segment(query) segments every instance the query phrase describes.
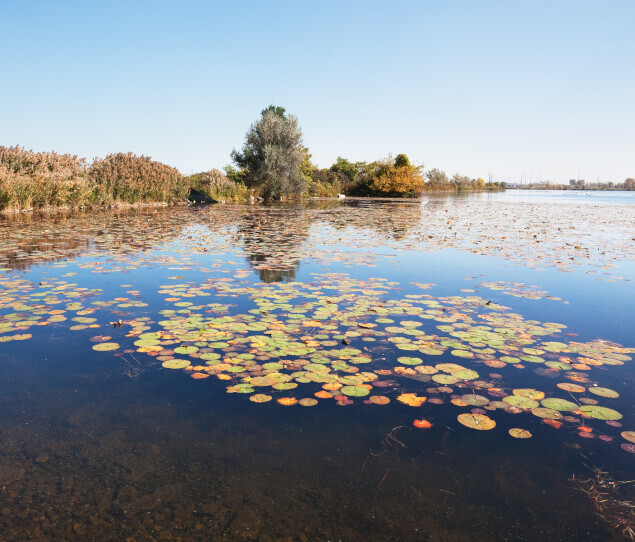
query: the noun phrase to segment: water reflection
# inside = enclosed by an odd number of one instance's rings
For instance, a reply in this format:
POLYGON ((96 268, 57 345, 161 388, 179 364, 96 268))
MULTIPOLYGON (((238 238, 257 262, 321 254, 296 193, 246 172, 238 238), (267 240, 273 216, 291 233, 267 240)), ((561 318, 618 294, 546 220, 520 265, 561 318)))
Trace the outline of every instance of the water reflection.
POLYGON ((303 207, 294 207, 283 211, 263 208, 255 208, 242 217, 238 230, 238 238, 242 241, 244 252, 250 265, 258 273, 260 280, 267 283, 293 281, 301 260, 301 247, 308 237, 311 224, 311 214, 303 207))
POLYGON ((25 271, 35 265, 56 262, 89 254, 93 251, 105 252, 109 254, 132 254, 153 249, 159 244, 168 242, 179 237, 188 219, 186 214, 169 213, 162 209, 152 210, 126 210, 82 212, 69 212, 49 214, 30 214, 8 215, 0 217, 0 267, 25 271))

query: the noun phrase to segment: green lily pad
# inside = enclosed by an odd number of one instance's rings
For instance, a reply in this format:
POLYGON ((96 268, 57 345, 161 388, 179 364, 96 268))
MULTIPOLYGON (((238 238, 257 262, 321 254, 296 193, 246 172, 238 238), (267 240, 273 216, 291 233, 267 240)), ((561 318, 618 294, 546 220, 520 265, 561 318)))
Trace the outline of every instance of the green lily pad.
POLYGON ((405 365, 420 365, 423 361, 419 358, 402 356, 398 358, 397 357, 397 361, 405 365))
POLYGON ((370 391, 366 387, 362 386, 345 386, 340 389, 342 394, 353 397, 363 397, 369 395, 370 391))
POLYGON ((462 396, 462 400, 469 405, 474 406, 483 406, 489 404, 489 399, 483 396, 472 394, 466 394, 462 396))
POLYGON ((542 405, 547 408, 556 410, 561 411, 573 411, 578 409, 578 405, 570 401, 558 398, 548 398, 541 401, 542 405))
POLYGON ((454 384, 458 382, 458 378, 454 376, 445 374, 436 374, 431 377, 433 381, 434 381, 441 384, 448 385, 454 384))
POLYGON ((580 407, 581 411, 589 415, 593 418, 603 420, 619 420, 624 416, 615 410, 605 407, 594 405, 585 405, 580 407))
POLYGON ((197 352, 198 348, 194 346, 182 346, 174 349, 174 352, 179 354, 183 354, 185 355, 197 352))
POLYGON ((479 377, 479 375, 476 371, 467 369, 464 370, 456 371, 455 371, 451 373, 451 375, 459 379, 464 380, 473 380, 479 377))
POLYGON ((103 342, 105 343, 101 343, 93 345, 92 349, 96 351, 111 351, 116 350, 120 348, 120 346, 118 343, 110 342, 103 342))
POLYGON ((190 361, 179 359, 172 359, 174 360, 169 360, 162 363, 163 368, 174 369, 182 369, 191 365, 190 361))
POLYGON ((594 387, 592 386, 588 388, 588 392, 598 396, 609 398, 615 398, 619 397, 619 393, 613 390, 607 388, 599 387, 594 387))
POLYGON ((562 419, 563 415, 557 410, 549 408, 541 407, 531 408, 531 413, 538 417, 545 419, 562 419))
POLYGON ((512 395, 512 396, 503 397, 502 401, 512 406, 523 409, 530 409, 538 407, 540 403, 538 401, 530 399, 523 397, 512 395))

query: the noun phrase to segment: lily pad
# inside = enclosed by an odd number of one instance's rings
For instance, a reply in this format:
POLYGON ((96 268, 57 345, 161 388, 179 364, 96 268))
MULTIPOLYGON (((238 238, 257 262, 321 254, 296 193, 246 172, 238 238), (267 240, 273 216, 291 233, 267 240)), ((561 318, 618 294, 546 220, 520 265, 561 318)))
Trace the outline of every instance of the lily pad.
POLYGON ((594 405, 585 405, 580 407, 580 410, 585 413, 596 419, 605 420, 619 420, 624 416, 615 410, 605 407, 594 405))
POLYGON ((523 397, 512 395, 512 396, 503 397, 502 401, 510 405, 511 406, 523 409, 530 409, 538 407, 540 403, 536 400, 530 399, 523 397))
POLYGON ((92 349, 96 351, 111 351, 116 350, 120 348, 120 346, 118 343, 110 342, 104 342, 106 343, 101 343, 93 345, 92 349))
POLYGON ((473 370, 465 369, 463 370, 455 371, 451 373, 451 375, 459 379, 464 380, 473 380, 479 377, 479 374, 475 371, 473 370))
POLYGON ((632 443, 635 443, 635 431, 625 431, 621 433, 621 436, 626 440, 632 443))
POLYGON ((168 360, 163 362, 162 365, 164 368, 173 369, 182 369, 191 365, 190 361, 179 359, 171 359, 173 360, 168 360))
POLYGON ((262 403, 267 402, 272 400, 272 398, 270 395, 262 394, 255 394, 250 397, 250 401, 257 403, 262 403))
POLYGON ((431 377, 433 381, 434 381, 441 384, 448 385, 454 384, 458 382, 458 378, 452 375, 442 374, 436 374, 431 377))
POLYGON ((514 389, 512 392, 514 396, 516 396, 534 400, 542 400, 545 396, 544 392, 533 389, 514 389))
POLYGON ((509 429, 509 433, 513 438, 522 439, 532 438, 532 433, 529 431, 525 429, 519 428, 513 428, 509 429))
POLYGON ((476 406, 482 406, 486 405, 490 402, 488 398, 479 395, 471 394, 464 394, 461 398, 467 405, 476 406))
POLYGON ((594 387, 592 386, 588 388, 589 393, 599 396, 607 398, 615 398, 619 397, 619 393, 613 390, 607 388, 601 387, 594 387))
POLYGON ((545 419, 556 420, 562 419, 563 415, 557 410, 549 408, 543 407, 537 407, 531 409, 531 413, 538 417, 545 419))
POLYGON ((491 430, 496 426, 496 422, 490 418, 486 415, 480 414, 467 413, 463 413, 457 416, 458 422, 465 426, 473 429, 480 430, 491 430))
POLYGON ((577 384, 569 383, 558 383, 557 386, 561 389, 574 393, 583 393, 586 389, 586 388, 577 384))
POLYGON ((397 357, 397 361, 405 365, 420 365, 423 361, 419 358, 403 356, 402 356, 398 358, 397 357))
POLYGON ((345 386, 340 389, 342 394, 353 397, 363 397, 369 395, 370 391, 364 386, 345 386))
POLYGON ((561 411, 573 411, 578 409, 578 405, 570 401, 558 398, 548 398, 541 401, 542 405, 547 408, 556 410, 561 411))

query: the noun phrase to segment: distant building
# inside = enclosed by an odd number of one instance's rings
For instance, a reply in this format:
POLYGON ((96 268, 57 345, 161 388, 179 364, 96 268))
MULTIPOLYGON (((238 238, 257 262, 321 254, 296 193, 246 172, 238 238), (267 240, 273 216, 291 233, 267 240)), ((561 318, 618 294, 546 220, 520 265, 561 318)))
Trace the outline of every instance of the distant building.
POLYGON ((576 185, 576 180, 574 179, 570 179, 569 181, 569 185, 573 186, 576 185))

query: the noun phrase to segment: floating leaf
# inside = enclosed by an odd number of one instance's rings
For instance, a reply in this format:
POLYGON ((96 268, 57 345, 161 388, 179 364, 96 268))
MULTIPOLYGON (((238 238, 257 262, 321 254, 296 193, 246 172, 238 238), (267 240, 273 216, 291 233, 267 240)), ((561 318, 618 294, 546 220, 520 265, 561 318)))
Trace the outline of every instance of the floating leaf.
POLYGON ((598 396, 608 398, 615 398, 619 397, 619 393, 613 390, 607 388, 601 387, 596 387, 592 386, 587 389, 591 393, 598 396))
POLYGON ((552 419, 550 420, 558 419, 562 419, 563 415, 557 410, 551 408, 541 407, 531 408, 531 413, 538 417, 545 419, 552 419))
POLYGON ((541 401, 542 405, 547 408, 556 410, 561 411, 573 411, 578 409, 578 405, 570 401, 558 398, 548 398, 541 401))
POLYGON ((473 380, 479 377, 479 374, 475 371, 467 369, 455 371, 450 374, 457 379, 464 380, 473 380))
POLYGON ((173 369, 182 369, 187 367, 191 365, 190 361, 178 359, 171 359, 173 360, 168 360, 163 362, 162 365, 164 368, 173 369))
POLYGON ((423 361, 419 358, 402 356, 402 357, 397 358, 397 362, 407 365, 420 365, 423 361))
POLYGON ((539 400, 544 399, 545 395, 543 392, 533 389, 515 389, 511 392, 516 396, 535 400, 539 400))
POLYGON ((340 389, 341 393, 347 396, 356 397, 361 397, 369 395, 370 392, 369 389, 364 386, 357 386, 354 385, 350 386, 345 386, 340 389))
POLYGON ((434 374, 431 379, 436 382, 441 384, 448 385, 454 384, 458 382, 458 378, 454 376, 445 374, 434 374))
POLYGON ((532 433, 529 431, 525 429, 517 428, 513 428, 509 429, 509 433, 513 438, 522 439, 532 438, 532 433))
POLYGON ((403 393, 397 397, 397 400, 402 403, 412 407, 418 407, 422 405, 427 399, 427 397, 420 397, 413 393, 403 393))
POLYGON ((413 425, 418 428, 428 428, 432 427, 432 423, 427 420, 423 419, 417 419, 413 421, 413 425))
POLYGON ((486 415, 469 413, 465 413, 458 415, 457 419, 461 424, 473 429, 480 430, 491 430, 496 426, 496 422, 487 416, 486 415))
POLYGON ((272 400, 272 398, 270 395, 262 394, 256 394, 249 397, 250 401, 257 403, 262 403, 267 402, 272 400))
POLYGON ((594 418, 602 420, 618 420, 624 417, 620 413, 610 408, 593 405, 583 405, 579 410, 586 414, 587 414, 594 418))
POLYGON ((92 349, 96 351, 101 351, 99 352, 107 351, 111 351, 116 350, 120 348, 120 346, 118 343, 110 342, 103 342, 105 343, 100 343, 93 345, 92 349))
POLYGON ((513 395, 511 396, 503 397, 502 401, 514 407, 522 409, 530 409, 534 408, 539 407, 539 402, 535 400, 513 395))
POLYGON ((576 384, 568 383, 558 383, 557 386, 558 387, 563 390, 575 393, 581 393, 585 391, 587 389, 584 387, 576 384))
POLYGON ((635 443, 635 431, 625 431, 621 433, 621 436, 626 440, 632 443, 635 443))
POLYGON ((180 354, 189 354, 197 352, 199 350, 197 347, 193 346, 182 346, 174 349, 175 353, 180 354))

